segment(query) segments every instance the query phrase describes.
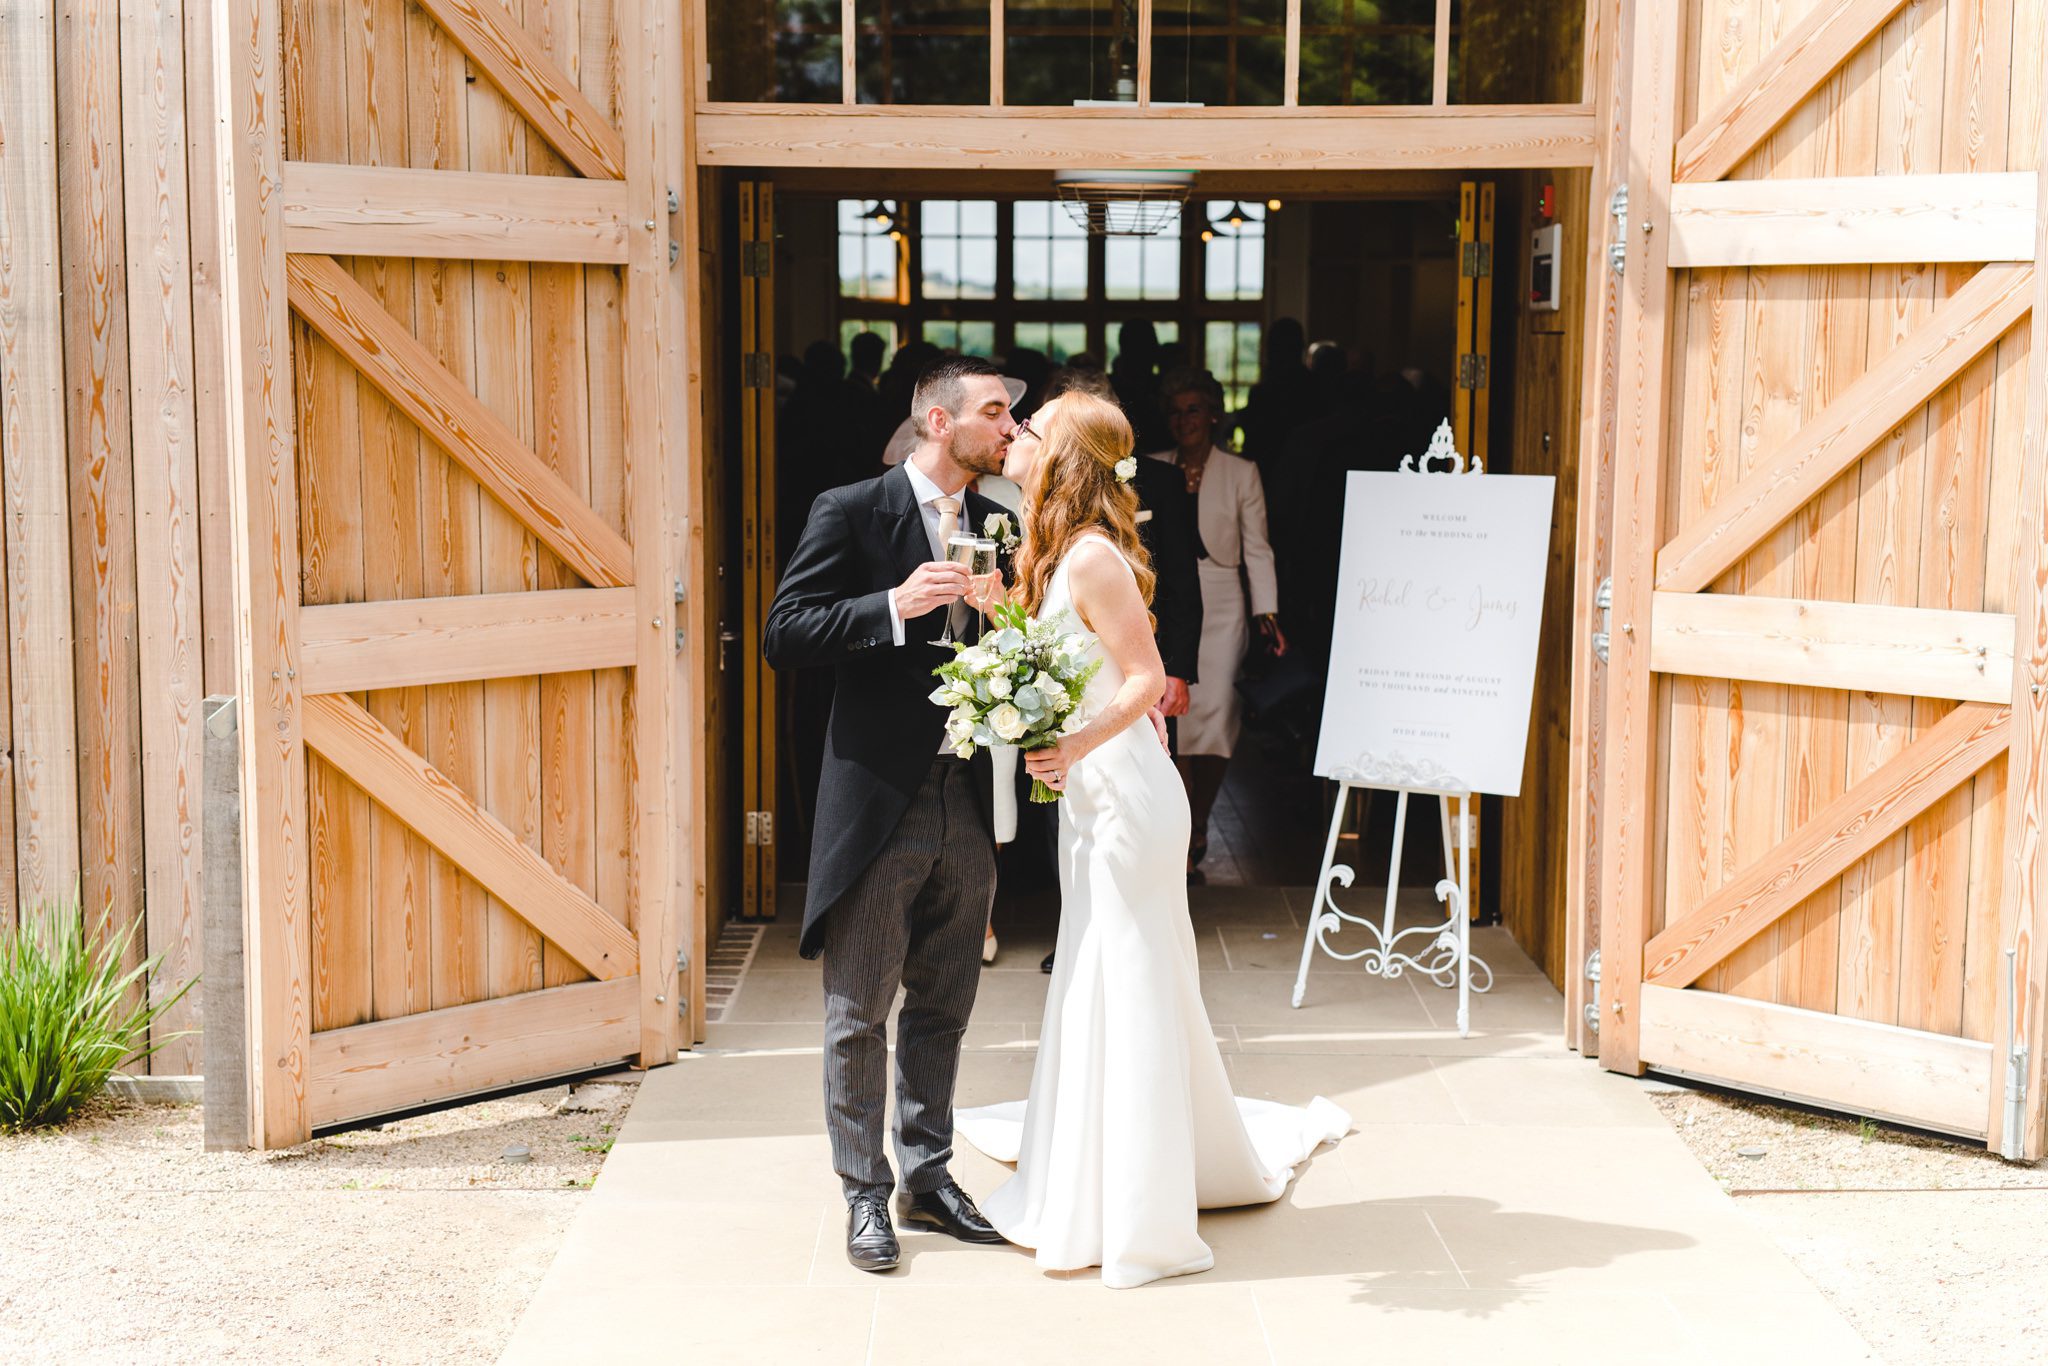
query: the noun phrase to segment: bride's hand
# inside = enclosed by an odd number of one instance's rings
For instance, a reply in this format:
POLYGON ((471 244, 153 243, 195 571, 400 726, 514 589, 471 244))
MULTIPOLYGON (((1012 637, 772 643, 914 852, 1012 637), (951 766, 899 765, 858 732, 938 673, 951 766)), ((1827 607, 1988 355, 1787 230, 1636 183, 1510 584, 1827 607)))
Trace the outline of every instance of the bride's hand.
POLYGON ((1028 751, 1024 755, 1027 770, 1031 777, 1043 782, 1054 791, 1063 791, 1068 774, 1073 766, 1085 757, 1086 750, 1076 742, 1075 737, 1068 736, 1052 747, 1028 751))
POLYGON ((1006 590, 1002 574, 999 570, 988 575, 969 579, 969 588, 963 599, 971 608, 984 614, 1006 601, 1006 590))

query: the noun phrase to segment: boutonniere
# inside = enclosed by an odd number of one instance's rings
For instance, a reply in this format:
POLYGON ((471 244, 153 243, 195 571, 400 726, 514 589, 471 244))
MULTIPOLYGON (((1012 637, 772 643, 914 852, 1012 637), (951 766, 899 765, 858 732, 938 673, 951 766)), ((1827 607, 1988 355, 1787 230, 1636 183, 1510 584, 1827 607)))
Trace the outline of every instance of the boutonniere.
POLYGON ((986 538, 996 541, 1002 550, 1007 553, 1015 550, 1020 540, 1008 513, 999 513, 988 514, 984 522, 983 533, 986 538))

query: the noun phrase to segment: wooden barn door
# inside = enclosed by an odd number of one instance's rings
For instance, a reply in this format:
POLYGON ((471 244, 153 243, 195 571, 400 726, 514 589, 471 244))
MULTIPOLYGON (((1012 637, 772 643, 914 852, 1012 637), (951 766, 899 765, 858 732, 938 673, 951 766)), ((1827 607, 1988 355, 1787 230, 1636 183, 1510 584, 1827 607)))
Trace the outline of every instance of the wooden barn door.
POLYGON ((1629 159, 1616 384, 1613 648, 1604 721, 1602 1063, 1623 1070, 1657 1067, 1975 1137, 2012 1155, 2042 1153, 2042 733, 2048 669, 2042 504, 2048 383, 2044 383, 2041 154, 2044 6, 2027 0, 1804 0, 1665 2, 1629 7, 1629 159))
POLYGON ((622 1060, 656 1065, 689 1040, 703 954, 695 951, 692 753, 677 744, 694 677, 683 656, 702 646, 689 589, 687 308, 696 288, 683 5, 627 0, 231 0, 214 35, 232 111, 223 189, 238 250, 229 293, 229 389, 234 394, 246 877, 257 1143, 296 1143, 315 1127, 622 1060))

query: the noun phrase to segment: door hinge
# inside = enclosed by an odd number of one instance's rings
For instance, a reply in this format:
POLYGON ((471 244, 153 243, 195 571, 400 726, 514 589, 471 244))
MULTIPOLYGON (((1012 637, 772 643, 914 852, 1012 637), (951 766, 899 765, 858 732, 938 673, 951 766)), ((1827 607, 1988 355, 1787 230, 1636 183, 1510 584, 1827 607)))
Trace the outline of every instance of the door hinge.
POLYGON ((745 814, 744 843, 749 846, 772 846, 774 842, 774 828, 773 813, 769 811, 753 811, 745 814))
POLYGON ((672 580, 673 600, 673 616, 675 649, 679 652, 685 648, 686 642, 685 609, 687 605, 687 590, 679 576, 678 577, 672 580))
POLYGON ((1596 593, 1595 608, 1601 612, 1601 628, 1592 634, 1592 649, 1597 659, 1604 664, 1610 661, 1611 631, 1611 619, 1613 588, 1612 576, 1602 579, 1596 593))
POLYGON ((1610 214, 1616 221, 1614 239, 1609 248, 1610 265, 1615 272, 1619 273, 1625 270, 1628 191, 1625 183, 1615 188, 1610 200, 1610 214))
POLYGON ((1461 274, 1467 278, 1490 278, 1493 273, 1493 243, 1474 240, 1464 243, 1461 265, 1461 274))
POLYGON ((741 271, 744 278, 767 278, 772 272, 772 242, 753 242, 744 244, 741 255, 741 271))
POLYGON ((773 386, 773 357, 767 352, 750 352, 741 357, 741 377, 743 388, 767 389, 773 386))
POLYGON ((1458 387, 1467 390, 1476 390, 1488 387, 1489 359, 1486 355, 1474 353, 1465 353, 1458 356, 1458 387))
POLYGON ((1591 1031, 1597 1034, 1600 1028, 1601 951, 1596 947, 1589 955, 1585 968, 1585 978, 1590 985, 1589 1001, 1584 1007, 1584 1018, 1591 1031))
POLYGON ((689 974, 689 961, 687 949, 679 949, 676 956, 675 968, 676 972, 676 983, 675 991, 678 1016, 687 1020, 689 1014, 688 996, 689 974))

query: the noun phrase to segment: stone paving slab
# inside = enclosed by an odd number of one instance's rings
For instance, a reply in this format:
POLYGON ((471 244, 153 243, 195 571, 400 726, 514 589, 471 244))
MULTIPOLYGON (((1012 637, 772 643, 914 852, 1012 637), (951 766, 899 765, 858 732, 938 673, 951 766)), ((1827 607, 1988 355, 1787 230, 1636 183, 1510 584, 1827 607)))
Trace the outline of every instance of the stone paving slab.
MULTIPOLYGON (((842 1259, 843 1213, 822 1127, 819 1036, 823 1014, 815 966, 796 958, 794 936, 770 928, 727 1016, 697 1052, 648 1076, 590 1199, 516 1331, 505 1361, 964 1363, 1279 1363, 1494 1360, 1531 1363, 1635 1358, 1674 1362, 1875 1361, 1875 1355, 1761 1231, 1743 1219, 1631 1080, 1603 1072, 1564 1049, 1561 998, 1509 942, 1489 934, 1496 990, 1474 998, 1472 1039, 1450 1031, 1449 994, 1411 978, 1386 983, 1340 964, 1317 969, 1304 1010, 1288 1007, 1300 931, 1285 893, 1198 888, 1195 909, 1211 1016, 1238 1092, 1299 1103, 1323 1093, 1352 1111, 1358 1129, 1308 1162, 1280 1203, 1202 1216, 1218 1267, 1205 1274, 1112 1293, 1093 1271, 1047 1275, 1019 1248, 968 1247, 935 1234, 904 1234, 904 1263, 883 1277, 853 1271, 842 1259)), ((987 974, 962 1062, 959 1097, 965 1105, 1025 1094, 1046 980, 1020 949, 987 974)), ((1008 1170, 963 1144, 953 1170, 969 1191, 985 1195, 1008 1170)), ((1016 945, 1050 941, 1050 926, 1034 921, 1011 928, 1016 945)))

